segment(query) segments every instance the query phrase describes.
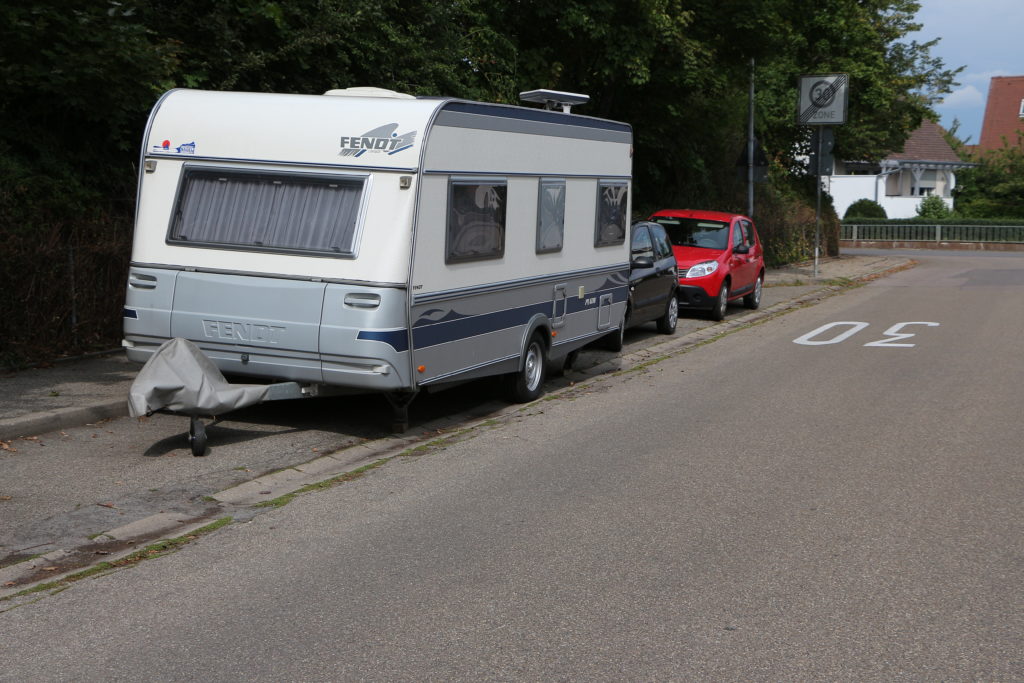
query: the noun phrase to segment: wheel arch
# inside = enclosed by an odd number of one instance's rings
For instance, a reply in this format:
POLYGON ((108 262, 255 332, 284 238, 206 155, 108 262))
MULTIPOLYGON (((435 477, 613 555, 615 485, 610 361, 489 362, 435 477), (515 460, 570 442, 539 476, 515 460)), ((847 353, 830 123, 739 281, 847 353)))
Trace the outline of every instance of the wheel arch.
POLYGON ((525 361, 526 351, 530 339, 539 332, 541 340, 544 345, 545 353, 549 352, 552 344, 551 337, 551 326, 550 321, 545 315, 539 314, 535 314, 524 327, 524 333, 520 340, 520 357, 517 366, 521 370, 525 361))

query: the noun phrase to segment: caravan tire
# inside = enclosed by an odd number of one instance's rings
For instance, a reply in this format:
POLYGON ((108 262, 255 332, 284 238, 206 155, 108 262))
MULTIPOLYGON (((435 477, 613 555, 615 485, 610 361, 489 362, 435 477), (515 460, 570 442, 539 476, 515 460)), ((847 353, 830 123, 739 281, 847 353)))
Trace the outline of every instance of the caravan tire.
POLYGON ((541 396, 543 392, 547 364, 545 343, 539 333, 534 333, 528 342, 523 355, 523 360, 521 369, 509 376, 509 394, 512 401, 518 403, 525 403, 535 400, 541 396))

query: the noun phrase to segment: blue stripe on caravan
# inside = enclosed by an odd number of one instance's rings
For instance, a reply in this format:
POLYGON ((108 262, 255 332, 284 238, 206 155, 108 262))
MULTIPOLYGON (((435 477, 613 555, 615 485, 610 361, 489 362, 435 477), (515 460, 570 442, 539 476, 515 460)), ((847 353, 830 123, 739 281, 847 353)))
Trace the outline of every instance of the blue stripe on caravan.
MULTIPOLYGON (((420 349, 514 327, 525 325, 533 316, 540 314, 550 318, 554 301, 548 300, 515 308, 438 322, 421 322, 413 327, 413 343, 416 348, 420 349)), ((594 291, 590 297, 598 299, 605 294, 613 294, 612 303, 626 301, 627 289, 624 285, 600 291, 594 291)), ((588 308, 597 308, 597 303, 586 306, 576 297, 572 305, 567 301, 569 308, 568 313, 575 313, 588 308)))
POLYGON ((361 340, 382 342, 391 345, 398 352, 404 352, 408 350, 408 333, 404 328, 397 330, 361 330, 357 335, 357 339, 361 340))
POLYGON ((526 324, 535 314, 550 315, 552 305, 550 300, 521 307, 467 317, 440 323, 433 323, 419 326, 412 329, 415 348, 423 348, 480 335, 499 330, 506 329, 526 324))

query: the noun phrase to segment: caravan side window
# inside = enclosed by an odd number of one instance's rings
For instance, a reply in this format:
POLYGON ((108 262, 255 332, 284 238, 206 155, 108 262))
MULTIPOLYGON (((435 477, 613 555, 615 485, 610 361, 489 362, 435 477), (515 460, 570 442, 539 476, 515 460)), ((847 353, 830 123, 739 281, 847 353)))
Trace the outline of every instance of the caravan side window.
POLYGON ((167 242, 183 245, 280 252, 311 252, 339 256, 353 256, 359 215, 366 178, 362 176, 332 176, 293 174, 276 174, 222 169, 186 167, 178 194, 177 203, 167 242))
POLYGON ((628 184, 621 181, 599 181, 598 186, 597 213, 597 220, 595 228, 595 247, 606 246, 622 244, 625 240, 627 228, 628 184))
POLYGON ((504 245, 507 199, 507 185, 505 179, 453 179, 449 186, 448 219, 446 238, 446 263, 502 258, 504 252, 504 245))
POLYGON ((564 179, 541 179, 539 185, 536 249, 537 254, 562 251, 563 244, 566 192, 566 183, 564 179))

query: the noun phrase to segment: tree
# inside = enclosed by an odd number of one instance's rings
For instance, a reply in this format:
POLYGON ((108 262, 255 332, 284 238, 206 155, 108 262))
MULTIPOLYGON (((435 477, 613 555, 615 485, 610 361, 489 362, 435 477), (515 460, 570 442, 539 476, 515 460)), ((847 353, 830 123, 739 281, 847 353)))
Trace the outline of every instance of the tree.
POLYGON ((978 166, 960 171, 957 176, 957 186, 954 191, 956 212, 962 216, 972 218, 1024 218, 1024 147, 1019 136, 1017 146, 1006 145, 1002 148, 984 153, 977 160, 978 166))
POLYGON ((763 103, 766 143, 789 161, 797 155, 806 153, 807 133, 794 126, 796 74, 820 72, 844 72, 850 75, 850 94, 847 123, 837 128, 835 154, 843 159, 876 161, 894 151, 901 150, 907 138, 926 116, 936 116, 930 107, 955 86, 955 76, 961 69, 948 70, 941 59, 930 56, 936 42, 905 42, 906 36, 922 27, 912 20, 921 5, 913 0, 866 0, 859 2, 825 0, 815 4, 815 11, 808 11, 807 7, 786 7, 772 33, 793 45, 781 45, 770 60, 759 62, 763 89, 774 94, 763 103))
POLYGON ((0 80, 4 85, 4 95, 0 100, 0 196, 0 229, 24 229, 43 220, 75 219, 99 206, 108 206, 111 200, 132 198, 133 161, 138 158, 138 143, 148 110, 170 72, 152 33, 141 23, 132 2, 82 3, 75 8, 57 0, 43 0, 31 3, 4 3, 0 10, 0 80))
MULTIPOLYGON (((147 115, 162 92, 174 87, 309 93, 356 85, 374 85, 419 95, 445 95, 514 104, 520 91, 543 87, 587 93, 593 99, 578 113, 630 122, 634 130, 634 206, 638 212, 668 206, 745 210, 745 192, 735 173, 735 159, 744 145, 751 58, 756 62, 758 137, 770 160, 770 181, 758 187, 756 201, 773 219, 762 225, 781 259, 806 252, 806 240, 789 237, 788 226, 807 222, 788 218, 814 199, 814 180, 794 171, 794 160, 806 151, 807 129, 795 125, 796 77, 803 73, 846 72, 851 75, 849 123, 838 129, 836 152, 847 159, 876 159, 898 149, 938 97, 949 91, 956 74, 930 55, 931 43, 907 42, 919 4, 912 0, 820 0, 811 6, 791 0, 510 0, 496 3, 485 0, 256 0, 100 0, 91 4, 41 1, 0 5, 0 79, 6 88, 0 102, 0 241, 16 233, 20 257, 0 278, 11 304, 0 313, 18 312, 27 293, 12 289, 31 256, 37 228, 44 227, 58 248, 74 237, 83 245, 104 230, 111 254, 126 254, 140 143, 147 115)), ((9 318, 10 330, 36 330, 45 338, 48 323, 9 318)), ((121 294, 83 283, 75 291, 97 292, 98 298, 115 302, 121 294)), ((1008 198, 1013 186, 998 185, 1008 198)))
POLYGON ((952 212, 941 197, 937 195, 929 195, 922 199, 916 210, 917 217, 940 220, 950 217, 952 212))

